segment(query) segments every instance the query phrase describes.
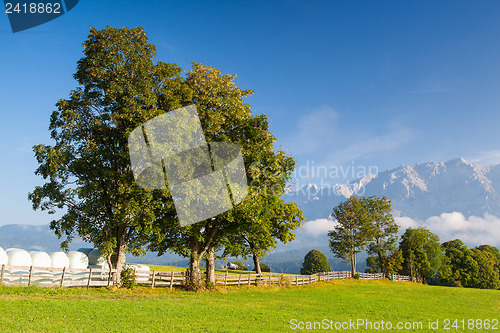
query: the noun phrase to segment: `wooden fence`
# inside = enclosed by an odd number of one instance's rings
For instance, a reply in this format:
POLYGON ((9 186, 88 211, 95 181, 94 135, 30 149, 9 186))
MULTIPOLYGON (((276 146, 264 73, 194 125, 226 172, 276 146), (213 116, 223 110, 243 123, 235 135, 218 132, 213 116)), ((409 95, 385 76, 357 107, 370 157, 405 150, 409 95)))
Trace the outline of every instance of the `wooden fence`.
POLYGON ((186 272, 174 272, 152 271, 143 271, 133 270, 136 277, 136 283, 144 285, 151 285, 151 289, 157 286, 169 286, 169 289, 172 290, 174 286, 181 286, 185 285, 186 272))
MULTIPOLYGON (((29 266, 13 266, 1 265, 0 285, 29 285, 68 287, 81 286, 87 287, 94 286, 109 286, 114 285, 115 269, 95 269, 45 268, 29 266)), ((267 273, 229 274, 229 272, 222 274, 215 273, 216 285, 228 286, 233 285, 241 286, 246 285, 274 284, 281 285, 303 285, 337 279, 346 279, 351 278, 351 272, 347 271, 317 273, 310 275, 302 275, 267 273)), ((134 269, 137 284, 154 287, 159 286, 168 286, 171 291, 174 286, 185 286, 186 272, 141 271, 134 269)), ((384 275, 380 273, 358 273, 360 279, 385 279, 384 275)), ((390 280, 397 281, 410 281, 410 276, 392 275, 390 280)))
POLYGON ((391 276, 391 280, 394 281, 406 281, 410 282, 411 281, 411 277, 409 276, 400 275, 392 274, 391 276))
MULTIPOLYGON (((297 285, 295 286, 302 285, 324 281, 328 281, 336 279, 346 279, 351 278, 351 272, 347 271, 337 271, 331 272, 318 273, 310 275, 296 275, 271 273, 255 274, 250 273, 248 274, 227 274, 215 274, 216 285, 221 285, 225 286, 232 285, 239 285, 237 286, 256 284, 276 284, 280 285, 284 284, 297 285)), ((370 274, 372 273, 358 273, 361 279, 383 279, 386 277, 381 273, 370 274)))

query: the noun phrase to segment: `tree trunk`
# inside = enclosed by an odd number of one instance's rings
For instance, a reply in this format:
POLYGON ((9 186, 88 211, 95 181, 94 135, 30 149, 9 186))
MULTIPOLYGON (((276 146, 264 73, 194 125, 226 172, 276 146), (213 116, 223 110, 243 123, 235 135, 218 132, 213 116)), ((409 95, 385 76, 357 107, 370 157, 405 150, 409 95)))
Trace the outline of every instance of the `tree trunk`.
POLYGON ((378 255, 380 270, 380 272, 384 274, 384 276, 388 277, 388 274, 386 268, 384 266, 384 262, 382 254, 380 248, 378 250, 378 255))
POLYGON ((206 258, 206 285, 208 288, 215 287, 215 251, 214 247, 210 247, 207 251, 206 258))
POLYGON ((116 269, 116 273, 114 277, 114 282, 116 286, 121 286, 121 273, 123 269, 125 263, 126 257, 127 244, 126 237, 127 229, 123 227, 118 229, 117 234, 117 246, 113 250, 113 252, 109 258, 111 264, 110 268, 116 269))
POLYGON ((355 277, 354 276, 356 273, 356 255, 357 254, 353 253, 351 255, 351 277, 355 277))
POLYGON ((255 270, 257 274, 261 274, 260 262, 258 261, 260 260, 258 255, 254 254, 253 255, 253 259, 255 270))
POLYGON ((414 276, 413 263, 412 252, 410 247, 409 260, 410 258, 410 281, 413 282, 414 280, 414 276))
POLYGON ((190 258, 190 262, 189 273, 186 285, 186 289, 195 291, 200 289, 202 287, 200 265, 201 260, 201 256, 199 252, 199 241, 196 237, 192 236, 190 238, 190 251, 191 249, 190 258))

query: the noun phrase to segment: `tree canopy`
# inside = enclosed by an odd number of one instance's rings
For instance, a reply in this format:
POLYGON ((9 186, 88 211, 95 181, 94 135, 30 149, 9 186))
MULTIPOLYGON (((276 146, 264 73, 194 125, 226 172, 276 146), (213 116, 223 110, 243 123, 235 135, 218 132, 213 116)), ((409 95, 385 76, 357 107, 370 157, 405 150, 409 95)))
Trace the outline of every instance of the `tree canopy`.
POLYGON ((375 196, 361 198, 367 212, 368 218, 370 225, 370 231, 371 237, 368 248, 368 254, 375 255, 379 271, 388 276, 389 272, 394 270, 392 266, 398 266, 398 263, 396 251, 399 227, 394 220, 391 202, 385 197, 379 198, 375 196))
POLYGON ((412 281, 415 279, 422 282, 429 282, 436 278, 442 262, 443 257, 441 244, 439 242, 439 237, 424 227, 415 228, 408 228, 402 236, 400 244, 404 259, 403 272, 411 276, 412 281))
POLYGON ((354 276, 356 272, 356 255, 365 249, 369 240, 371 239, 371 226, 367 211, 361 199, 355 196, 351 196, 347 201, 341 203, 333 209, 332 216, 336 219, 337 223, 333 230, 328 232, 330 249, 336 257, 340 258, 346 262, 350 262, 352 275, 354 276))
MULTIPOLYGON (((295 204, 284 203, 280 198, 295 166, 293 158, 274 146, 275 138, 269 131, 269 125, 265 115, 254 115, 244 99, 254 91, 240 89, 234 82, 236 75, 224 74, 218 69, 196 63, 186 72, 174 64, 154 61, 156 47, 150 44, 142 28, 107 28, 103 30, 92 29, 84 45, 84 57, 78 61, 77 70, 74 76, 78 84, 67 99, 61 99, 51 117, 50 132, 55 144, 51 146, 41 144, 34 147, 39 166, 35 172, 47 181, 43 186, 38 186, 29 196, 35 209, 50 210, 65 209, 66 213, 59 219, 52 221, 51 228, 60 236, 66 235, 63 247, 77 235, 92 243, 108 256, 111 265, 121 271, 127 251, 140 255, 146 249, 163 253, 167 251, 174 252, 190 258, 189 286, 198 289, 201 281, 200 260, 207 254, 213 264, 215 251, 245 237, 254 244, 252 251, 260 255, 276 244, 276 240, 287 242, 293 239, 292 230, 301 225, 302 213, 295 204), (144 189, 136 185, 131 169, 128 142, 129 134, 143 123, 164 113, 190 104, 195 104, 207 142, 233 142, 241 148, 249 186, 248 197, 235 208, 216 217, 184 227, 180 226, 169 189, 159 190, 144 189)), ((248 242, 241 249, 251 246, 248 242)))
POLYGON ((394 219, 392 213, 391 202, 385 197, 380 198, 375 196, 367 197, 361 197, 351 196, 348 200, 340 204, 334 208, 332 216, 337 220, 337 224, 334 229, 328 233, 330 240, 330 247, 333 253, 338 257, 351 264, 352 273, 354 276, 356 269, 356 255, 368 247, 368 253, 375 256, 368 258, 369 272, 378 271, 388 274, 399 266, 398 256, 396 252, 397 233, 399 228, 394 219))
POLYGON ((442 266, 439 272, 440 284, 457 287, 465 287, 489 289, 498 289, 500 286, 500 256, 498 256, 498 249, 488 245, 482 245, 473 249, 469 249, 459 238, 442 244, 445 255, 442 266))
POLYGON ((62 217, 51 222, 50 226, 59 237, 67 236, 61 246, 66 247, 73 238, 79 236, 92 243, 108 256, 112 267, 121 270, 127 251, 137 254, 143 253, 147 238, 154 230, 152 225, 156 218, 155 212, 160 210, 167 211, 172 208, 155 199, 155 194, 136 186, 131 170, 128 149, 128 136, 133 129, 145 121, 162 113, 164 107, 179 107, 190 98, 189 90, 182 86, 181 69, 174 65, 162 63, 154 64, 155 46, 149 43, 145 33, 141 28, 129 28, 116 29, 109 27, 101 31, 91 28, 88 38, 84 44, 84 57, 79 60, 74 77, 79 85, 67 97, 56 102, 57 110, 52 113, 50 123, 51 138, 56 142, 51 146, 41 144, 34 147, 35 155, 39 164, 36 173, 47 181, 44 185, 36 187, 29 197, 35 209, 47 210, 51 213, 58 209, 66 209, 62 217))

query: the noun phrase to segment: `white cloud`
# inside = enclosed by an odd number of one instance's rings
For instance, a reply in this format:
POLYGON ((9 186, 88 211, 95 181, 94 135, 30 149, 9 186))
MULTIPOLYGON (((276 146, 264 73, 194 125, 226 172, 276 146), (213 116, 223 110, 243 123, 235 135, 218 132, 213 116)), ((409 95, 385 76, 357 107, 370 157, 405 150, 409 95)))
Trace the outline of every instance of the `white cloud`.
POLYGON ((417 222, 413 219, 409 217, 395 217, 395 220, 398 225, 404 230, 411 227, 411 228, 415 228, 419 226, 419 223, 417 222))
POLYGON ((317 219, 315 220, 309 221, 302 225, 301 229, 303 230, 308 234, 314 236, 312 237, 317 237, 322 235, 326 235, 330 230, 334 229, 335 225, 336 225, 334 221, 330 219, 317 219))
POLYGON ((438 216, 431 217, 424 221, 415 220, 408 217, 396 217, 395 219, 398 223, 404 229, 411 227, 423 226, 428 228, 432 232, 436 233, 440 237, 442 242, 452 240, 457 238, 460 239, 470 246, 476 246, 486 244, 498 247, 500 244, 500 218, 490 214, 486 214, 482 217, 475 216, 471 216, 467 218, 462 214, 458 212, 444 213, 438 216))
POLYGON ((500 164, 500 150, 493 150, 489 151, 481 152, 469 158, 468 159, 478 164, 488 166, 493 165, 500 164))

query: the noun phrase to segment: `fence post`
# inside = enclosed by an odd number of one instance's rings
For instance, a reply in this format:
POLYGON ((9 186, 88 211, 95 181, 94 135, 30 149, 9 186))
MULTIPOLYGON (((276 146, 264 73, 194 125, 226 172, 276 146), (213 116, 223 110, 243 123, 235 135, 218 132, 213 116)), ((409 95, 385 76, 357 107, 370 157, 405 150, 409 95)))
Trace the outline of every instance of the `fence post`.
POLYGON ((66 268, 65 266, 63 269, 63 270, 60 283, 60 288, 62 288, 65 276, 66 268))
POLYGON ((90 268, 89 272, 89 276, 87 284, 87 289, 89 289, 91 282, 92 272, 92 268, 90 268))
POLYGON ((29 275, 28 286, 31 286, 32 275, 33 271, 33 266, 30 266, 29 275))
POLYGON ((295 283, 296 281, 296 286, 298 286, 298 275, 296 275, 296 280, 295 283))
POLYGON ((250 286, 251 282, 251 273, 249 273, 248 276, 248 286, 250 286))
POLYGON ((238 288, 240 286, 241 278, 241 274, 239 274, 238 284, 238 288))
POLYGON ((224 282, 224 286, 225 288, 227 284, 227 280, 228 272, 227 270, 225 275, 224 282))
POLYGON ((155 280, 155 275, 156 273, 153 269, 152 284, 151 288, 153 289, 154 288, 155 280))
POLYGON ((270 286, 272 283, 272 278, 271 280, 272 275, 273 274, 269 273, 269 282, 270 286))
POLYGON ((169 289, 171 290, 173 289, 174 275, 174 271, 172 271, 171 274, 170 284, 169 289))
POLYGON ((0 285, 4 285, 3 284, 4 277, 5 267, 7 265, 3 264, 1 269, 0 280, 0 285))

